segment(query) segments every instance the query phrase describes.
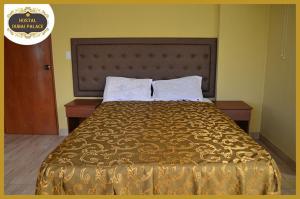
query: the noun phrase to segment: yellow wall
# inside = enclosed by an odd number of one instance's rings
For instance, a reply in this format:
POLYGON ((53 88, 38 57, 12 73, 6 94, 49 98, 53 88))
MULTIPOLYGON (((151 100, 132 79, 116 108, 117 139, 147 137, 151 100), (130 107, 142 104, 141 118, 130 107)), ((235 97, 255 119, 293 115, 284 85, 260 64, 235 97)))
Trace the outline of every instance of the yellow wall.
POLYGON ((261 134, 278 147, 291 158, 295 161, 295 143, 296 145, 295 120, 295 72, 296 61, 295 54, 295 6, 272 5, 270 11, 270 27, 269 34, 267 63, 265 77, 265 85, 263 103, 262 126, 261 134), (285 8, 288 12, 287 25, 287 33, 285 37, 283 27, 284 19, 282 13, 285 8), (286 47, 286 59, 282 59, 281 54, 286 47))
POLYGON ((268 28, 269 6, 265 5, 221 5, 220 10, 219 40, 217 86, 217 99, 232 100, 243 100, 253 107, 250 125, 250 132, 259 132, 260 128, 262 105, 263 94, 264 76, 266 59, 267 39, 268 28))
POLYGON ((94 37, 98 38, 105 37, 218 37, 219 6, 215 5, 55 5, 53 8, 55 16, 55 26, 52 35, 53 58, 54 64, 56 90, 59 124, 60 129, 67 128, 64 106, 67 102, 73 99, 73 94, 71 61, 66 59, 66 51, 70 51, 70 38, 81 37, 94 37))
POLYGON ((59 120, 59 124, 61 129, 67 128, 64 108, 64 104, 73 99, 72 75, 71 70, 71 61, 65 58, 66 51, 70 51, 70 38, 75 37, 219 37, 217 83, 217 99, 238 100, 243 100, 254 107, 251 122, 250 131, 255 132, 260 132, 261 113, 263 97, 264 77, 266 57, 269 5, 263 5, 150 5, 55 5, 53 7, 56 19, 54 31, 52 35, 53 55, 55 71, 55 78, 59 120))

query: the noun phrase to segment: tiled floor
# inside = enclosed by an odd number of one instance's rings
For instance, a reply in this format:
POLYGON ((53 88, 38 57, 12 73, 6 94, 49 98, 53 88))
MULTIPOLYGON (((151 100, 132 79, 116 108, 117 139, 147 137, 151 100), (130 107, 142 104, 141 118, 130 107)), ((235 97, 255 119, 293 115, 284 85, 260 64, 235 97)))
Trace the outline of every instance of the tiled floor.
POLYGON ((272 156, 273 158, 276 162, 278 166, 282 176, 282 194, 287 195, 295 195, 296 193, 296 172, 288 165, 273 152, 264 145, 261 141, 257 140, 258 143, 266 148, 272 156))
POLYGON ((4 174, 5 194, 34 194, 35 188, 36 179, 40 166, 45 157, 66 137, 62 137, 54 135, 5 135, 4 142, 4 152, 5 150, 4 159, 4 174))
MULTIPOLYGON (((65 137, 61 137, 52 135, 7 135, 6 133, 4 142, 5 153, 4 157, 5 161, 5 171, 4 173, 5 177, 4 181, 5 185, 5 194, 34 194, 36 178, 39 170, 40 165, 43 160, 65 137)), ((281 172, 282 176, 282 194, 295 194, 296 176, 294 171, 275 154, 270 151, 273 157, 277 163, 281 172)))

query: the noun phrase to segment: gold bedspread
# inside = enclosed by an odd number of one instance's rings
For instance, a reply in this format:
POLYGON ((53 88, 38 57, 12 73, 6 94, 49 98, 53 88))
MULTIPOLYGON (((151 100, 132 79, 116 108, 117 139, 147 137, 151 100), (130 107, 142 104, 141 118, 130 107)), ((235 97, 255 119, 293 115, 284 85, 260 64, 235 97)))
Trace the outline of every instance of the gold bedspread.
POLYGON ((157 102, 106 102, 99 106, 96 111, 68 136, 43 162, 40 171, 37 182, 36 194, 280 194, 281 186, 281 177, 276 164, 269 154, 249 136, 236 125, 230 118, 226 116, 212 104, 201 102, 157 102))

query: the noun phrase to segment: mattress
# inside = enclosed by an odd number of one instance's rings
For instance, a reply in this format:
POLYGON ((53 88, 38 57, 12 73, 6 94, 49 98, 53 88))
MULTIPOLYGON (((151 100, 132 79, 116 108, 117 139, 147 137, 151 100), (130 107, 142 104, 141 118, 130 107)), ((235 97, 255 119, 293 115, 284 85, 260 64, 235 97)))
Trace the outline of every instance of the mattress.
POLYGON ((241 129, 228 117, 215 107, 214 103, 200 102, 172 102, 155 101, 151 102, 106 102, 101 104, 92 115, 80 124, 42 163, 36 185, 36 194, 172 194, 281 194, 281 177, 277 165, 268 152, 241 129))

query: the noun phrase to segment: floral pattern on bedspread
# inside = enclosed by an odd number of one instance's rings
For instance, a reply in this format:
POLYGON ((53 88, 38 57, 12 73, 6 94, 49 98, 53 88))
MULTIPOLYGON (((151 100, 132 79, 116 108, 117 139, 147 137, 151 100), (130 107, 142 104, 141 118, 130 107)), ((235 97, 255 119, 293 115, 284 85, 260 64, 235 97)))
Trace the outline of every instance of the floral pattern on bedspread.
POLYGON ((152 101, 154 102, 106 102, 101 104, 92 115, 79 125, 42 163, 37 182, 36 194, 280 194, 281 188, 281 177, 276 164, 267 151, 259 145, 230 119, 211 103, 182 101, 178 102, 152 101))

